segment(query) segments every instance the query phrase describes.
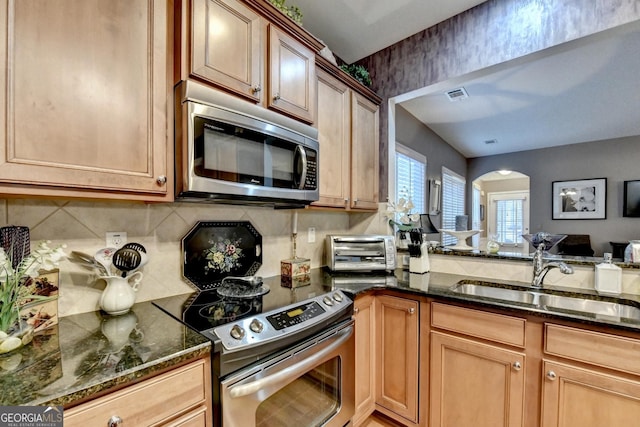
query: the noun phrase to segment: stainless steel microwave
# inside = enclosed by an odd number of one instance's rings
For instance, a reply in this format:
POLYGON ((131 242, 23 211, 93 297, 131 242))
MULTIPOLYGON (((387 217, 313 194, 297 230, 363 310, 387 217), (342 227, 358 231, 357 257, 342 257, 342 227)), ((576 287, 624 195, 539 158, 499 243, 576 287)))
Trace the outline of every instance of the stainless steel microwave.
POLYGON ((257 204, 278 207, 301 207, 317 200, 319 196, 318 184, 319 158, 318 132, 315 128, 236 97, 192 81, 183 81, 176 88, 176 196, 178 200, 257 204))

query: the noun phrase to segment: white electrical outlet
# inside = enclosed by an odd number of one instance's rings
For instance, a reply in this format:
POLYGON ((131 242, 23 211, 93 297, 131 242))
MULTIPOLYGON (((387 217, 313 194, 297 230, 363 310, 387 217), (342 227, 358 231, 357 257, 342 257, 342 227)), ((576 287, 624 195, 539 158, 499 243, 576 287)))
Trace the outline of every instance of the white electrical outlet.
POLYGON ((315 227, 309 227, 308 230, 308 243, 314 243, 316 240, 316 234, 315 236, 316 231, 315 227))
POLYGON ((127 232, 106 232, 106 246, 113 248, 119 248, 123 246, 123 245, 127 243, 127 232))

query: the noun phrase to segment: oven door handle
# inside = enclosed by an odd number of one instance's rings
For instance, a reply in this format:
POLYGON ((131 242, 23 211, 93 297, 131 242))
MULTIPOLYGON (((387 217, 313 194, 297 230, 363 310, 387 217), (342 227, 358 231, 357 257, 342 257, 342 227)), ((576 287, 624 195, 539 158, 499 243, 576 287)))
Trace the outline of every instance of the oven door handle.
POLYGON ((353 326, 348 326, 331 338, 334 342, 316 353, 300 362, 275 373, 247 384, 233 386, 229 387, 229 394, 232 398, 236 398, 251 395, 271 385, 279 383, 287 380, 296 378, 311 368, 346 342, 350 338, 353 333, 353 326))

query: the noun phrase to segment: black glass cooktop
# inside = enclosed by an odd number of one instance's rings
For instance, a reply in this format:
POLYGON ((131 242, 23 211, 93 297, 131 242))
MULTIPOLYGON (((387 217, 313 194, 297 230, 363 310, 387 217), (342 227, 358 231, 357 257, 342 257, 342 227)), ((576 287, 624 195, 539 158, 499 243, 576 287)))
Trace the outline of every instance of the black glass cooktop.
MULTIPOLYGON (((301 302, 313 297, 325 294, 331 291, 331 283, 326 284, 322 274, 312 274, 302 280, 303 286, 292 287, 291 280, 277 276, 263 279, 263 285, 268 288, 268 292, 262 295, 251 297, 235 297, 222 296, 218 293, 216 288, 155 300, 153 303, 177 319, 200 332, 253 315, 276 310, 294 303, 301 302)), ((229 292, 223 292, 225 296, 229 292)))

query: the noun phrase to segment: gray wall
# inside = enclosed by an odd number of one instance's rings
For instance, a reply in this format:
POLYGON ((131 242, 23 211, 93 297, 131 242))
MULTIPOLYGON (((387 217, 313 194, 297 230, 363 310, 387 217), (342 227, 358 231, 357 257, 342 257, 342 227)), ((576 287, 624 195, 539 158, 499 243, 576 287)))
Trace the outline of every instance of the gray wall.
POLYGON ((640 136, 571 145, 492 156, 468 159, 467 180, 470 182, 487 172, 499 169, 511 169, 530 176, 530 231, 534 233, 540 231, 569 234, 587 234, 591 236, 592 246, 598 256, 605 252, 612 251, 608 241, 624 242, 633 239, 640 239, 640 218, 626 218, 622 216, 623 181, 640 179, 640 136), (607 178, 607 197, 606 220, 552 220, 552 181, 589 179, 591 178, 607 178))
POLYGON ((380 51, 360 61, 370 72, 373 82, 372 87, 383 99, 380 112, 380 160, 380 199, 384 200, 388 194, 387 136, 388 120, 388 99, 438 82, 462 75, 610 28, 640 19, 640 8, 637 0, 489 0, 478 6, 380 51))
MULTIPOLYGON (((467 168, 467 163, 466 158, 443 140, 429 128, 419 121, 398 104, 396 107, 396 141, 426 156, 427 160, 427 180, 438 179, 442 179, 441 173, 444 166, 465 177, 467 168)), ((440 229, 441 223, 441 215, 434 215, 430 217, 436 227, 440 229)), ((427 185, 427 201, 429 195, 427 185)))

